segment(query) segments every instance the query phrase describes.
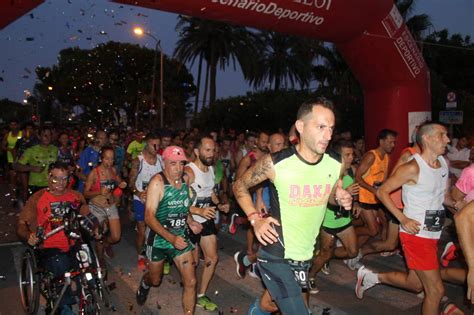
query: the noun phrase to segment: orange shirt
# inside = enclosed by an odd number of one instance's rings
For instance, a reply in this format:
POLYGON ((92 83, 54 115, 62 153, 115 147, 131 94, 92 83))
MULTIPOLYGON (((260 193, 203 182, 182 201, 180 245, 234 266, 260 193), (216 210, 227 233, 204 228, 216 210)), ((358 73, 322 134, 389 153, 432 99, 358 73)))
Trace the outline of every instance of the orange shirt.
MULTIPOLYGON (((391 193, 390 196, 397 208, 402 210, 404 207, 402 200, 402 189, 400 188, 391 193)), ((412 147, 408 147, 403 150, 402 151, 400 155, 402 155, 407 151, 409 151, 411 154, 412 155, 416 153, 416 150, 412 147)))
MULTIPOLYGON (((373 163, 364 175, 362 176, 366 183, 373 186, 375 182, 383 182, 388 171, 389 159, 388 153, 383 157, 385 158, 381 159, 379 151, 376 149, 368 151, 375 155, 375 159, 373 163)), ((378 204, 378 199, 374 194, 360 186, 359 195, 359 201, 364 203, 371 204, 378 204)))

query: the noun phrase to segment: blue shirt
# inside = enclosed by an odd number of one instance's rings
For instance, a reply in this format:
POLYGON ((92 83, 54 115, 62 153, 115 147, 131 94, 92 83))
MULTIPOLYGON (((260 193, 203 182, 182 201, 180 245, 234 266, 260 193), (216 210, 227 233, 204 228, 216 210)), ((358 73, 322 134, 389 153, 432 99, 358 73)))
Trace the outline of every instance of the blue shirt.
MULTIPOLYGON (((271 210, 270 209, 270 193, 268 181, 265 181, 263 185, 263 189, 262 193, 263 201, 266 207, 267 211, 271 210)), ((256 192, 254 192, 252 196, 252 199, 255 204, 256 201, 256 192)), ((259 211, 262 209, 256 209, 259 211)))
POLYGON ((115 149, 115 157, 114 166, 116 170, 116 173, 121 175, 121 174, 123 163, 125 159, 125 150, 123 147, 119 146, 118 145, 115 149))
MULTIPOLYGON (((81 169, 83 174, 87 176, 91 171, 94 168, 98 165, 100 156, 98 151, 94 150, 93 146, 89 146, 80 154, 80 158, 79 159, 78 164, 81 169)), ((78 190, 83 193, 85 182, 81 180, 79 181, 78 190)))

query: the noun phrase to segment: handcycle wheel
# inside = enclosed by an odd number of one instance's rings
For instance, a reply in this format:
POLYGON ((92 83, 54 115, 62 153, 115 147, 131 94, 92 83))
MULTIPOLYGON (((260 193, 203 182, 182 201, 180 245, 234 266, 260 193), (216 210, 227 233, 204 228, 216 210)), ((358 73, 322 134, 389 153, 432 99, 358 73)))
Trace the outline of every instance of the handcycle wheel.
POLYGON ((99 294, 100 290, 97 289, 99 288, 89 281, 84 285, 81 294, 81 298, 80 305, 79 314, 84 315, 95 315, 108 314, 109 308, 105 303, 103 298, 99 294))
POLYGON ((110 300, 110 291, 106 283, 105 278, 104 269, 100 262, 100 261, 94 247, 89 241, 88 244, 91 255, 92 266, 94 270, 92 282, 89 288, 95 309, 96 309, 96 314, 106 314, 112 308, 110 300))
POLYGON ((96 274, 97 286, 97 291, 101 299, 107 307, 110 306, 110 291, 108 285, 106 284, 105 277, 105 266, 102 266, 99 259, 95 249, 95 247, 90 244, 89 244, 91 251, 93 257, 92 258, 93 264, 96 269, 96 270, 100 270, 100 275, 98 271, 96 274))
POLYGON ((37 264, 35 255, 34 250, 28 247, 24 252, 21 258, 21 262, 19 280, 19 284, 21 299, 22 306, 25 314, 37 314, 39 305, 40 295, 40 275, 37 270, 37 264))

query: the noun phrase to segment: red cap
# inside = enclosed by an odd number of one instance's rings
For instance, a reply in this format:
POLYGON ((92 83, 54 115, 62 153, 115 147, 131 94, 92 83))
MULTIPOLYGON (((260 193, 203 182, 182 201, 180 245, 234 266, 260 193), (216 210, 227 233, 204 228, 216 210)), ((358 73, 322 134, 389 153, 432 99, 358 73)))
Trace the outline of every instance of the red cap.
POLYGON ((184 151, 181 147, 177 146, 168 146, 163 152, 162 156, 164 160, 177 161, 187 161, 187 159, 184 151))

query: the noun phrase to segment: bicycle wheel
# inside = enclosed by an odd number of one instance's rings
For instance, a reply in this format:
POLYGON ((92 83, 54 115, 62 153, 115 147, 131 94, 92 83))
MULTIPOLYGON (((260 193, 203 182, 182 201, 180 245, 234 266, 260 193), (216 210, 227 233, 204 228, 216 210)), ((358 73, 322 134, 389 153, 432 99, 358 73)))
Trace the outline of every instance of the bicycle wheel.
POLYGON ((27 248, 23 254, 21 260, 20 272, 19 279, 19 284, 21 299, 22 306, 25 314, 37 314, 38 310, 39 303, 40 297, 40 274, 37 270, 37 264, 35 254, 31 248, 27 248))

